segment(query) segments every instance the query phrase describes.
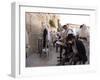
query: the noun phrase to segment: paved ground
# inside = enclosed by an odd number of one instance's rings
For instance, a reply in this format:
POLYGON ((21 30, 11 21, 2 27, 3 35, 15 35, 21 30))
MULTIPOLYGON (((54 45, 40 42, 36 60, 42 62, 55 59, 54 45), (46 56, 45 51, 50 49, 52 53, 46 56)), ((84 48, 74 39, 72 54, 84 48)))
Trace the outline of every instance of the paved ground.
MULTIPOLYGON (((57 58, 59 55, 59 53, 56 53, 56 52, 55 48, 52 47, 50 51, 49 56, 45 55, 47 54, 42 54, 41 58, 40 55, 36 53, 34 53, 31 55, 27 57, 26 62, 26 67, 35 67, 39 66, 37 67, 42 66, 56 66, 58 62, 57 63, 57 58)), ((87 43, 85 41, 84 44, 85 45, 88 58, 89 59, 89 48, 87 43)), ((87 63, 89 63, 89 60, 88 61, 87 63)))
POLYGON ((55 48, 54 48, 50 50, 49 56, 46 54, 42 54, 40 58, 40 55, 36 53, 34 53, 26 59, 26 67, 30 67, 41 66, 56 66, 57 62, 57 58, 59 55, 59 53, 56 53, 55 48))

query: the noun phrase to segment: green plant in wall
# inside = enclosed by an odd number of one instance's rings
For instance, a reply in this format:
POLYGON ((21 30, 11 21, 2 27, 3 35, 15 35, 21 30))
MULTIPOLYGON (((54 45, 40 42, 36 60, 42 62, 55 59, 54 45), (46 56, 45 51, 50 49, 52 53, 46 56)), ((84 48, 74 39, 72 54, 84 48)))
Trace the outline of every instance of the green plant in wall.
POLYGON ((50 26, 55 28, 56 27, 54 21, 53 20, 49 20, 49 22, 50 26))

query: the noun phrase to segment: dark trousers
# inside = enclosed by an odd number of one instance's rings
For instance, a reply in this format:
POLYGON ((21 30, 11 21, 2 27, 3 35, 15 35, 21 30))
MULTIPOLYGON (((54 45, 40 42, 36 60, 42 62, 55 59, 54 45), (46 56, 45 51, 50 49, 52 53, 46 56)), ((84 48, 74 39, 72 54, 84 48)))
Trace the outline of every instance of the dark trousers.
POLYGON ((60 45, 60 55, 62 58, 62 53, 64 49, 66 53, 67 47, 66 46, 60 45))
POLYGON ((43 40, 43 48, 46 48, 46 37, 44 37, 43 40))

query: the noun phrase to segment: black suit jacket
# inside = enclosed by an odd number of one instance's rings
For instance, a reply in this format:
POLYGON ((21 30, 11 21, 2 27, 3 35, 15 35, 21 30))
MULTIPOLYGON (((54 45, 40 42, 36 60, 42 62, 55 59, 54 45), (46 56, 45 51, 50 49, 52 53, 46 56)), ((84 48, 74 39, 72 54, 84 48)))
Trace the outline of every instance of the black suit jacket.
POLYGON ((80 59, 84 61, 87 61, 86 50, 84 45, 82 41, 78 40, 76 40, 76 44, 77 50, 79 54, 80 59))

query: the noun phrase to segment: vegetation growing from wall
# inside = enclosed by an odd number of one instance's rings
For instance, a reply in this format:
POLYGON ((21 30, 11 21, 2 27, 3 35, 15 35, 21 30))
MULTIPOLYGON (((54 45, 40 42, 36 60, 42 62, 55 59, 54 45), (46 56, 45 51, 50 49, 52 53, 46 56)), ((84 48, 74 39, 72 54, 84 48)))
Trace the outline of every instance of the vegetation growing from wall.
POLYGON ((56 28, 55 24, 53 20, 49 20, 49 23, 51 27, 56 28))

